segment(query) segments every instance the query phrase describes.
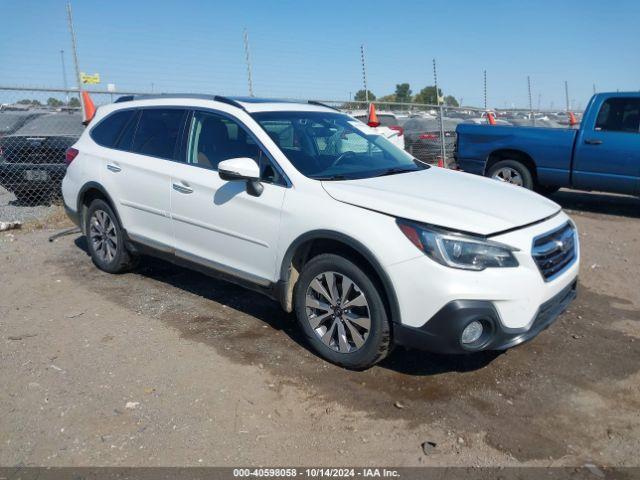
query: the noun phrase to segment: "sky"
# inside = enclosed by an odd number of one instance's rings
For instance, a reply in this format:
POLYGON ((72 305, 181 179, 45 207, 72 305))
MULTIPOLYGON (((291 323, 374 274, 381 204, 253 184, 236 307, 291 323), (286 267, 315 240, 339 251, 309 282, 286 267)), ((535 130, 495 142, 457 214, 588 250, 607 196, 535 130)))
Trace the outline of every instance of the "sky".
MULTIPOLYGON (((527 76, 531 79, 533 108, 565 109, 564 80, 568 82, 572 110, 584 108, 595 87, 597 91, 640 90, 640 1, 443 1, 251 0, 214 1, 72 0, 80 71, 101 74, 102 88, 113 82, 120 91, 189 92, 248 95, 247 67, 243 38, 245 28, 248 34, 254 94, 258 96, 346 100, 363 86, 360 45, 364 45, 368 86, 378 97, 393 92, 397 83, 408 82, 414 94, 434 81, 432 59, 436 58, 439 87, 468 105, 483 106, 483 70, 487 72, 488 107, 528 107, 527 76)), ((64 51, 68 85, 75 86, 75 73, 64 0, 0 0, 3 23, 0 33, 0 85, 63 87, 60 49, 64 51)))

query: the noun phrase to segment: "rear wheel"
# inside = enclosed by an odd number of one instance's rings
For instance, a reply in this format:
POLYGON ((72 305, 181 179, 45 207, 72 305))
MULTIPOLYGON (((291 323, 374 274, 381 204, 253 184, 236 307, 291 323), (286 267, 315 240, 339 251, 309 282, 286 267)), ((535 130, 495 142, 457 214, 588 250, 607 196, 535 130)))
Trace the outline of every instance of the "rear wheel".
POLYGON ((110 206, 104 201, 99 198, 90 203, 85 221, 88 250, 95 265, 102 270, 111 273, 120 273, 131 269, 135 264, 136 258, 127 250, 122 228, 117 217, 110 206))
POLYGON ((331 254, 323 254, 312 259, 305 267, 296 285, 295 304, 297 319, 311 346, 322 357, 343 367, 354 369, 365 369, 382 360, 390 351, 391 343, 390 327, 383 301, 378 288, 361 268, 346 258, 331 254))
POLYGON ((524 187, 531 190, 534 186, 532 173, 527 166, 516 160, 508 160, 499 161, 492 165, 488 170, 486 174, 487 176, 496 180, 524 187))

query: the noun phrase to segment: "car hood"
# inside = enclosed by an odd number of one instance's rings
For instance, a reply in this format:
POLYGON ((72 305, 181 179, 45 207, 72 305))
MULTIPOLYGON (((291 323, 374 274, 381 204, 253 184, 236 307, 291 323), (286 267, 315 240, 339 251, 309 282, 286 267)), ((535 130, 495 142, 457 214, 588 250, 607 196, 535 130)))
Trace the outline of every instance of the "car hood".
POLYGON ((523 188, 490 179, 456 171, 433 167, 422 171, 349 181, 323 181, 322 186, 334 200, 390 215, 455 230, 483 235, 488 235, 533 223, 553 215, 561 209, 559 205, 537 194, 523 188))

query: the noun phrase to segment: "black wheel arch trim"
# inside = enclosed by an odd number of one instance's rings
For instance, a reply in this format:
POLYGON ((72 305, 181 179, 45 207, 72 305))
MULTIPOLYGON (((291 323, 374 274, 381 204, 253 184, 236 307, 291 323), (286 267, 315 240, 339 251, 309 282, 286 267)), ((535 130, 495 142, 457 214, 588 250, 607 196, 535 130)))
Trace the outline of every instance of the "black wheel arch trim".
POLYGON ((82 212, 83 200, 86 192, 93 189, 99 191, 107 200, 114 212, 120 225, 124 228, 117 208, 115 203, 112 198, 106 190, 100 183, 93 181, 89 181, 82 186, 78 194, 77 201, 77 211, 81 229, 83 228, 82 222, 83 222, 82 216, 82 212))
MULTIPOLYGON (((494 156, 499 155, 506 154, 506 152, 510 152, 518 156, 523 156, 530 160, 535 170, 531 172, 534 177, 537 177, 537 170, 538 166, 532 155, 520 147, 515 148, 502 147, 504 148, 499 148, 489 153, 484 160, 483 175, 487 176, 489 168, 489 164, 492 163, 494 156)), ((494 163, 504 160, 510 160, 522 163, 526 168, 527 166, 521 160, 517 158, 512 158, 506 157, 497 159, 494 163)))
POLYGON ((289 289, 290 271, 290 267, 295 254, 302 245, 310 241, 317 240, 331 240, 343 243, 363 256, 373 269, 381 282, 391 315, 391 321, 394 323, 401 323, 401 317, 398 299, 391 280, 386 272, 376 257, 365 245, 349 236, 342 233, 331 230, 315 230, 303 234, 296 238, 288 247, 281 263, 278 285, 278 297, 283 307, 286 311, 288 302, 286 297, 289 289))

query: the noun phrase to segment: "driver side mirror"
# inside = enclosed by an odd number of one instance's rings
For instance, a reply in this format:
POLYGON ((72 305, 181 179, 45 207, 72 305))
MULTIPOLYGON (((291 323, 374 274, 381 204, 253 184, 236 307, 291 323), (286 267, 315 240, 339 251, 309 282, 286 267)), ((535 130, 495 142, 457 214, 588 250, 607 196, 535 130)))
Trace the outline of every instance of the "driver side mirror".
POLYGON ((218 165, 218 172, 221 179, 227 181, 247 181, 246 190, 248 194, 256 197, 261 195, 264 188, 260 181, 260 169, 258 165, 253 159, 246 157, 241 157, 222 161, 218 165))

